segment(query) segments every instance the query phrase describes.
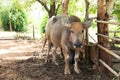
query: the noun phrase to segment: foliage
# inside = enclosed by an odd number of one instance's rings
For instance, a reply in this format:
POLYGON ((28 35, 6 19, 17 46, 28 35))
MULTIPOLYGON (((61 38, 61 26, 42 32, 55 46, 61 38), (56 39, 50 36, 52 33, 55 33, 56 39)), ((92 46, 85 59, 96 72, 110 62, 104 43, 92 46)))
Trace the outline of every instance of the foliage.
POLYGON ((1 12, 1 21, 4 28, 4 30, 10 30, 8 26, 9 26, 9 18, 8 14, 9 16, 9 11, 7 10, 5 10, 1 12))
POLYGON ((119 16, 120 12, 120 0, 117 0, 115 3, 114 9, 113 12, 114 15, 117 16, 119 23, 120 21, 120 14, 119 16))
POLYGON ((97 3, 93 3, 93 0, 91 0, 90 3, 89 10, 90 14, 96 14, 97 12, 97 3))
MULTIPOLYGON (((70 0, 68 10, 69 15, 75 15, 81 18, 82 22, 84 20, 85 14, 85 1, 83 0, 70 0)), ((90 3, 89 8, 89 17, 94 16, 96 16, 97 8, 97 6, 94 0, 89 0, 90 3)))
MULTIPOLYGON (((85 13, 85 1, 81 0, 70 0, 69 3, 68 7, 69 5, 68 10, 68 14, 71 15, 75 15, 81 18, 82 19, 85 17, 83 16, 85 13), (81 17, 81 15, 82 15, 82 16, 81 17)), ((90 14, 95 14, 97 6, 93 3, 91 2, 94 0, 90 0, 90 9, 89 10, 90 14)), ((45 29, 44 29, 46 25, 48 19, 47 15, 43 18, 41 26, 41 31, 40 32, 44 33, 45 29)), ((48 3, 46 4, 49 8, 50 2, 51 1, 46 0, 40 0, 44 2, 42 3, 48 3)), ((61 5, 57 12, 57 14, 62 14, 62 7, 61 5)), ((57 1, 56 3, 58 4, 62 3, 58 0, 57 1)), ((97 25, 95 24, 92 26, 94 27, 97 25)), ((55 0, 53 0, 53 1, 54 1, 55 0)), ((51 4, 52 4, 52 3, 51 2, 51 4)))
POLYGON ((81 9, 79 8, 81 7, 77 7, 76 3, 79 1, 71 0, 69 2, 69 3, 68 7, 69 5, 68 10, 69 15, 73 15, 74 14, 81 9))
MULTIPOLYGON (((120 0, 116 0, 115 5, 113 11, 113 15, 116 16, 118 22, 120 22, 120 0)), ((116 27, 118 28, 115 28, 115 30, 120 30, 120 27, 116 27)))
POLYGON ((9 32, 10 28, 10 24, 11 26, 13 31, 23 31, 26 23, 26 16, 23 10, 22 11, 22 7, 18 2, 14 2, 16 3, 13 3, 12 7, 8 8, 9 9, 2 10, 1 15, 1 20, 4 30, 8 30, 9 32))
MULTIPOLYGON (((117 18, 117 21, 120 22, 120 14, 119 16, 120 12, 120 3, 119 5, 120 1, 120 0, 117 0, 115 3, 114 9, 113 12, 113 16, 114 14, 117 18)), ((116 30, 120 30, 120 27, 117 27, 116 30)))
POLYGON ((13 27, 12 28, 13 30, 18 31, 23 31, 26 21, 25 13, 21 10, 19 9, 14 5, 10 11, 9 18, 9 20, 13 27))
POLYGON ((45 31, 45 29, 48 19, 50 18, 46 15, 45 15, 42 20, 42 22, 40 26, 40 28, 41 26, 40 31, 42 35, 45 31))
POLYGON ((35 3, 36 0, 24 0, 24 7, 27 9, 29 9, 33 3, 35 3))

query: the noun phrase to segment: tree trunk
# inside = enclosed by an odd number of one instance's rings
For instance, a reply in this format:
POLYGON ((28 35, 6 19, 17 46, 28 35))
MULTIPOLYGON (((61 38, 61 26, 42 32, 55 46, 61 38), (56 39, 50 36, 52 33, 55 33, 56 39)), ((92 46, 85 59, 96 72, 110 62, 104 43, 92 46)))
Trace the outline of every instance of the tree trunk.
POLYGON ((51 17, 56 15, 56 7, 55 9, 56 5, 54 1, 51 5, 50 3, 50 9, 48 14, 49 16, 50 19, 51 17))
MULTIPOLYGON (((98 0, 98 4, 97 2, 98 6, 97 19, 99 20, 108 21, 109 19, 110 14, 108 14, 108 10, 109 11, 107 4, 108 6, 108 0, 98 0)), ((112 59, 111 55, 109 55, 105 52, 103 50, 99 49, 99 55, 100 59, 101 59, 110 66, 112 66, 112 59)), ((107 35, 109 35, 108 32, 109 28, 108 30, 108 24, 101 23, 97 23, 98 31, 98 33, 105 35, 109 36, 107 35)), ((98 44, 102 45, 103 46, 108 49, 109 49, 109 40, 106 38, 99 36, 98 37, 98 44)), ((106 75, 106 80, 111 80, 111 75, 109 71, 102 65, 100 65, 100 70, 101 68, 100 72, 101 71, 103 75, 106 75)))
POLYGON ((11 33, 12 31, 12 27, 11 22, 9 22, 10 28, 11 33))
POLYGON ((62 3, 62 14, 64 15, 68 15, 68 8, 69 0, 63 0, 62 3))
MULTIPOLYGON (((84 18, 85 22, 89 17, 89 1, 87 0, 85 0, 85 8, 86 6, 85 12, 86 10, 85 15, 85 20, 84 18)), ((85 47, 85 56, 87 63, 90 61, 90 55, 89 48, 86 44, 85 47)), ((88 42, 89 38, 88 40, 88 29, 86 29, 85 32, 85 36, 84 40, 85 38, 85 43, 88 44, 89 40, 88 42)))
POLYGON ((85 9, 86 12, 85 17, 85 19, 87 19, 89 18, 89 4, 90 4, 88 0, 85 0, 86 11, 85 9))

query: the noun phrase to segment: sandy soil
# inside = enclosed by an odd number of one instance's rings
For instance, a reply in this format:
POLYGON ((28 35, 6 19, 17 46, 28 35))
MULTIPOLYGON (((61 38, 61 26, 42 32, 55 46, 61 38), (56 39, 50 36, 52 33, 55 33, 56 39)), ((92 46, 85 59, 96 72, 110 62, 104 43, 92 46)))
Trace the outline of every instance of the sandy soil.
MULTIPOLYGON (((0 80, 103 80, 99 74, 98 73, 98 72, 92 69, 91 65, 88 65, 83 62, 79 62, 79 66, 81 70, 81 73, 79 74, 75 73, 73 69, 73 65, 71 64, 70 68, 71 72, 71 75, 64 75, 64 63, 63 59, 60 58, 59 54, 57 54, 57 60, 59 63, 58 67, 51 62, 50 62, 46 64, 45 61, 46 54, 45 53, 41 53, 42 43, 41 41, 23 40, 0 40, 0 80)), ((51 55, 50 58, 51 60, 51 55)))

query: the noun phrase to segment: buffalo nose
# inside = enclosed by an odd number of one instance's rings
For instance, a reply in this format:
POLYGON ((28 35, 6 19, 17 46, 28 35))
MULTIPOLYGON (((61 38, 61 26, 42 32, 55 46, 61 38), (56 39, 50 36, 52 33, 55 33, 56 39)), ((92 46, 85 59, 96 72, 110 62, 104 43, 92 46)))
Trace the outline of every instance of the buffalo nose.
POLYGON ((78 42, 74 43, 74 47, 77 47, 75 48, 80 47, 83 45, 82 42, 76 41, 78 42))

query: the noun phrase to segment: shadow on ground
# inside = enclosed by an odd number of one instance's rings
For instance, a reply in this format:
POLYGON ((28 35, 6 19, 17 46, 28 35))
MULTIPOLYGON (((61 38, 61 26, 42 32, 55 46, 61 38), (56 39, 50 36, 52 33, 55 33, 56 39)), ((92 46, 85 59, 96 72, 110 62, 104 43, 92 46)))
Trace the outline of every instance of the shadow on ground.
POLYGON ((92 69, 87 67, 81 63, 82 65, 80 66, 81 72, 80 74, 75 73, 73 69, 73 65, 70 66, 71 71, 71 75, 65 75, 63 74, 64 70, 64 63, 62 59, 58 57, 59 66, 57 66, 51 63, 51 62, 46 64, 44 61, 44 59, 40 59, 35 57, 31 58, 30 58, 26 60, 14 61, 10 63, 2 64, 0 66, 0 80, 100 80, 100 76, 96 74, 98 73, 97 72, 93 70, 92 69))

